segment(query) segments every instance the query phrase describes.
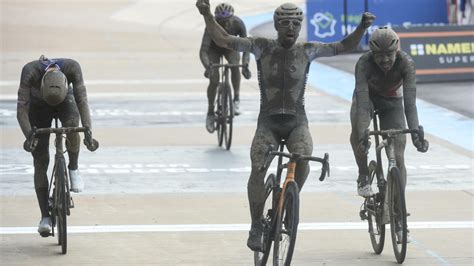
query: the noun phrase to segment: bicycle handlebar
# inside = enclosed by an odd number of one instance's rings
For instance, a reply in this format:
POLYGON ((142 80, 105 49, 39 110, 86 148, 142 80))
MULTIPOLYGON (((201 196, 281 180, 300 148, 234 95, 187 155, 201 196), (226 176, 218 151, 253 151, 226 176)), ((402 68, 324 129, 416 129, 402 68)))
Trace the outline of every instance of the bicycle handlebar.
POLYGON ((33 133, 32 136, 34 137, 35 135, 52 134, 66 134, 80 132, 84 132, 89 131, 89 129, 85 127, 63 127, 59 128, 45 128, 33 129, 33 133))
POLYGON ((288 158, 291 160, 298 162, 303 160, 320 162, 322 164, 321 173, 319 180, 322 181, 325 179, 326 175, 330 177, 329 153, 325 153, 323 158, 306 155, 304 155, 297 153, 287 153, 274 150, 273 145, 270 145, 266 153, 265 159, 263 164, 260 168, 261 171, 268 168, 276 155, 288 158))
POLYGON ((48 128, 39 128, 33 127, 31 135, 28 141, 29 145, 28 150, 34 150, 38 141, 35 141, 37 135, 60 134, 64 134, 84 132, 84 143, 90 151, 95 151, 99 146, 98 141, 92 138, 92 134, 91 130, 87 127, 70 127, 48 128))
POLYGON ((211 63, 210 68, 218 68, 222 67, 226 68, 237 67, 248 67, 248 64, 212 64, 211 63))
POLYGON ((364 144, 366 148, 366 152, 368 152, 369 144, 369 136, 382 136, 386 137, 391 138, 395 137, 396 135, 405 134, 418 134, 420 141, 423 142, 425 141, 424 136, 424 130, 422 126, 421 125, 416 129, 395 129, 381 130, 371 131, 368 129, 365 130, 364 135, 364 144))

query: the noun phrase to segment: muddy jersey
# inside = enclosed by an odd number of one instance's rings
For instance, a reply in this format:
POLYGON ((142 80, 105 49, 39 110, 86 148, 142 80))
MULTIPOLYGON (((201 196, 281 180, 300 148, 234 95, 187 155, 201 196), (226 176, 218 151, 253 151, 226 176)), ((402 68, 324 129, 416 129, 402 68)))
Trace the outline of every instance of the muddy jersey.
POLYGON ((318 42, 302 43, 297 43, 289 48, 284 48, 278 41, 264 38, 244 38, 234 39, 233 45, 233 49, 240 51, 249 51, 254 54, 257 62, 258 74, 261 97, 260 113, 264 116, 279 114, 286 114, 295 115, 304 113, 304 95, 308 72, 311 61, 318 57, 331 56, 337 55, 336 43, 322 43, 318 42))
POLYGON ((386 97, 402 97, 402 84, 405 89, 415 89, 416 87, 415 74, 414 76, 415 67, 414 63, 410 56, 402 51, 398 51, 397 53, 395 62, 391 70, 386 73, 381 70, 376 64, 374 60, 371 52, 364 54, 358 61, 356 68, 365 69, 360 73, 356 73, 356 79, 366 80, 370 95, 386 97))
POLYGON ((68 94, 73 94, 78 107, 83 125, 86 126, 91 127, 90 116, 86 90, 83 79, 80 64, 74 60, 63 58, 54 59, 40 58, 42 59, 30 62, 25 65, 22 70, 18 95, 17 105, 18 119, 23 132, 26 135, 31 130, 30 123, 28 116, 29 108, 31 104, 36 104, 47 105, 42 99, 40 90, 42 79, 47 67, 52 64, 56 64, 65 75, 70 86, 68 94))
POLYGON ((355 76, 356 82, 355 94, 357 103, 357 107, 360 111, 358 113, 360 121, 364 121, 361 126, 361 130, 366 129, 370 121, 370 113, 369 109, 371 97, 398 98, 403 97, 405 114, 409 128, 413 129, 418 127, 418 122, 416 104, 416 76, 415 65, 411 57, 406 53, 402 51, 398 51, 394 65, 387 73, 383 72, 376 64, 373 57, 372 52, 368 52, 361 56, 356 66, 355 76))

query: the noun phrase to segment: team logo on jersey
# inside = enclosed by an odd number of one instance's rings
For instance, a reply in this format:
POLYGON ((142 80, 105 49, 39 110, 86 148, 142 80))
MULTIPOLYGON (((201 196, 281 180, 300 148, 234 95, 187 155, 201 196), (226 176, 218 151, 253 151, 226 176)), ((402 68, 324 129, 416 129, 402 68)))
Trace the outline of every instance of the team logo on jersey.
POLYGON ((336 32, 335 31, 335 26, 337 21, 335 20, 333 15, 329 12, 321 13, 317 13, 316 12, 310 22, 315 28, 314 33, 314 35, 320 38, 324 38, 334 36, 336 32))

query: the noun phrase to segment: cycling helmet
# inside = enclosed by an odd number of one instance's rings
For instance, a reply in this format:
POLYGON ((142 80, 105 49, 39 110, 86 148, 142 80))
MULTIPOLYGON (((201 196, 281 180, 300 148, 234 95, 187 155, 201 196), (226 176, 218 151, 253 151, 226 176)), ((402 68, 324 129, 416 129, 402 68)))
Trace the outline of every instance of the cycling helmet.
POLYGON ((58 69, 54 69, 52 70, 48 70, 44 75, 41 82, 41 88, 40 88, 42 99, 51 106, 55 106, 63 102, 67 94, 68 90, 68 83, 65 75, 58 69))
POLYGON ((281 5, 275 10, 273 18, 275 23, 281 20, 286 19, 296 19, 300 21, 303 21, 303 12, 299 7, 294 4, 290 3, 285 3, 281 5))
POLYGON ((369 46, 371 51, 376 52, 390 52, 398 50, 399 46, 399 38, 397 34, 391 29, 387 27, 380 27, 373 32, 369 40, 369 46))
POLYGON ((234 9, 230 4, 226 3, 222 3, 216 6, 214 14, 215 14, 215 17, 220 18, 228 18, 234 15, 234 9))

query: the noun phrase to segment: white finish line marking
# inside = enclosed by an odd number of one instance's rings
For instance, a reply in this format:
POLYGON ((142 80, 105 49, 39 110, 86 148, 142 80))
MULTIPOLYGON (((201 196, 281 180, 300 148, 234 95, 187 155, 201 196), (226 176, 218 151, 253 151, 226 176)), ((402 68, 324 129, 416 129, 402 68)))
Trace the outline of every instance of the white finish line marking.
MULTIPOLYGON (((68 226, 68 233, 113 233, 154 232, 212 232, 235 231, 248 231, 251 224, 183 224, 181 225, 109 225, 87 226, 68 226)), ((368 226, 366 222, 351 222, 349 223, 335 222, 329 223, 299 223, 298 230, 367 230, 368 226)), ((474 229, 474 221, 426 221, 422 222, 409 222, 409 229, 474 229)), ((0 235, 21 234, 37 234, 37 227, 0 227, 0 235)))

